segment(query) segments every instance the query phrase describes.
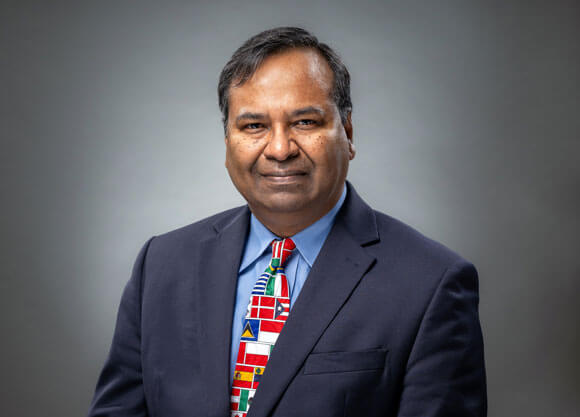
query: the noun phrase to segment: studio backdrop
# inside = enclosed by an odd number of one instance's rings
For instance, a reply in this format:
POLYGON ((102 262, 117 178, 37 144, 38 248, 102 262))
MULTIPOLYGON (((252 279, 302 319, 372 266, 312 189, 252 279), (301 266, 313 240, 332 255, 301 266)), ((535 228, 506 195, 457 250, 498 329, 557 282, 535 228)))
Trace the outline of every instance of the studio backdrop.
POLYGON ((244 203, 230 182, 224 166, 224 143, 216 90, 219 71, 242 41, 261 30, 282 25, 302 26, 339 51, 352 75, 353 123, 357 155, 350 167, 349 179, 371 206, 398 218, 460 253, 476 265, 480 274, 480 314, 484 335, 490 416, 574 416, 580 408, 580 297, 580 217, 580 5, 578 1, 358 1, 241 2, 237 1, 80 2, 3 1, 0 7, 1 221, 0 257, 1 363, 0 415, 8 417, 85 415, 111 340, 119 299, 139 249, 148 238, 244 203))

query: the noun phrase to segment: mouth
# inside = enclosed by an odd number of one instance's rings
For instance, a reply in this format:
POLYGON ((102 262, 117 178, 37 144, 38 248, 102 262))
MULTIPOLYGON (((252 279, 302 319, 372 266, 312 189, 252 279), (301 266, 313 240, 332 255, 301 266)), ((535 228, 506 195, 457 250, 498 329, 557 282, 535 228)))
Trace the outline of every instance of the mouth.
POLYGON ((305 175, 307 174, 303 171, 299 171, 295 170, 297 171, 281 171, 269 172, 261 173, 262 176, 269 177, 285 177, 298 176, 305 175))
POLYGON ((307 173, 303 171, 278 171, 274 172, 270 172, 260 173, 260 176, 267 181, 278 184, 295 182, 306 178, 307 173))

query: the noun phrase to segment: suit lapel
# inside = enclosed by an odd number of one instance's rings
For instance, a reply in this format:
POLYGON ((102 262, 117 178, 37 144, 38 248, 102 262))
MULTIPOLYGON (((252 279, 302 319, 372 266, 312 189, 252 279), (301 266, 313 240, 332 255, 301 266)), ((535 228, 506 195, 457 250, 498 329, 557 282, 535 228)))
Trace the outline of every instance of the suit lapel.
POLYGON ((196 281, 198 288, 196 297, 199 307, 197 320, 200 325, 200 351, 202 376, 200 380, 203 384, 206 392, 208 416, 216 416, 229 415, 230 393, 230 355, 232 320, 234 308, 238 270, 249 224, 249 210, 245 207, 232 221, 224 225, 218 224, 213 225, 217 234, 201 243, 199 269, 196 281))
POLYGON ((378 240, 374 212, 360 199, 349 184, 349 195, 337 217, 336 222, 314 264, 297 300, 277 341, 249 411, 249 417, 265 417, 270 413, 289 384, 322 334, 345 302, 364 274, 373 265, 375 258, 369 255, 361 245, 378 240))

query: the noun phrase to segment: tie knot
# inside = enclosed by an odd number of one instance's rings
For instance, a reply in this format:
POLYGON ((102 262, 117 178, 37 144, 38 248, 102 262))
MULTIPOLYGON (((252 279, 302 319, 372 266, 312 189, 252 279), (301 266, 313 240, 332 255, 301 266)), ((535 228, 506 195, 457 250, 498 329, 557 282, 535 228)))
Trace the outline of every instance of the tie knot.
POLYGON ((273 240, 272 245, 272 255, 271 266, 274 268, 278 267, 283 268, 295 247, 294 242, 289 238, 278 240, 273 240))

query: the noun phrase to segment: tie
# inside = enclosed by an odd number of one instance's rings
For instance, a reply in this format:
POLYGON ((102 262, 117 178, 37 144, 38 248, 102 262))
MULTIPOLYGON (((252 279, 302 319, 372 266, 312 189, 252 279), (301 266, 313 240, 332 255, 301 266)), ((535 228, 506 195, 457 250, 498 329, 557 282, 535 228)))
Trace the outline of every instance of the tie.
POLYGON ((244 323, 235 367, 231 398, 231 417, 246 417, 253 397, 263 374, 271 352, 277 339, 288 316, 290 303, 290 297, 287 279, 283 268, 296 245, 290 238, 281 240, 273 240, 272 245, 272 258, 264 273, 257 280, 252 291, 244 323))

